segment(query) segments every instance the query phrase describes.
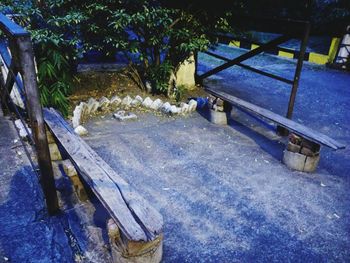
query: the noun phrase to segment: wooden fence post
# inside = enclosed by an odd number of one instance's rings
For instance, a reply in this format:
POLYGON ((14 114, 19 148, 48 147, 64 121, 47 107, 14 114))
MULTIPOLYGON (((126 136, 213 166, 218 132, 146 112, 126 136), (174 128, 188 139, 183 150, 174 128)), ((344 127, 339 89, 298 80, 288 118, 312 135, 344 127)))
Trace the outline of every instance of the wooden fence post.
POLYGON ((53 174, 52 165, 47 140, 45 125, 42 112, 42 106, 41 108, 37 82, 37 76, 35 70, 33 49, 31 40, 29 36, 24 36, 16 38, 16 45, 19 67, 20 72, 22 76, 24 89, 26 94, 27 103, 26 103, 36 149, 41 176, 40 180, 46 200, 48 210, 51 215, 56 213, 59 209, 58 201, 53 174))

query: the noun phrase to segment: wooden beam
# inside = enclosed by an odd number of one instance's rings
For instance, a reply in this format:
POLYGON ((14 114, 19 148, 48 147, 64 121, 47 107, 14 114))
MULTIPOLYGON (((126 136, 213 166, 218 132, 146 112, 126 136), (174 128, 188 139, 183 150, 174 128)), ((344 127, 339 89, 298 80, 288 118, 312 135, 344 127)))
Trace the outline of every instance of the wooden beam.
POLYGON ((47 140, 44 120, 43 119, 42 111, 37 84, 37 76, 35 70, 33 49, 30 37, 26 36, 17 38, 14 47, 18 53, 18 61, 25 91, 27 100, 27 108, 34 139, 41 176, 41 182, 46 199, 47 208, 50 214, 54 214, 58 212, 59 208, 52 167, 47 140))
POLYGON ((12 39, 14 39, 17 37, 30 37, 30 34, 20 26, 15 23, 10 19, 4 15, 0 13, 0 30, 4 32, 6 36, 12 39))
POLYGON ((296 68, 294 78, 293 84, 290 96, 288 107, 287 115, 286 117, 290 119, 292 118, 293 111, 294 109, 294 105, 298 88, 302 69, 304 56, 306 51, 310 30, 310 25, 309 23, 305 25, 303 38, 300 45, 300 50, 296 68))
POLYGON ((265 51, 269 49, 285 42, 289 40, 292 37, 283 35, 263 45, 244 54, 225 63, 213 69, 212 69, 205 73, 199 76, 199 79, 202 80, 221 71, 239 63, 252 57, 265 51))
POLYGON ((253 113, 258 116, 268 120, 272 121, 294 133, 299 135, 304 138, 317 143, 331 148, 335 150, 340 149, 344 149, 345 145, 340 143, 333 139, 317 131, 311 129, 275 113, 263 108, 243 100, 236 97, 223 91, 213 89, 209 87, 205 87, 205 90, 211 94, 224 100, 242 109, 253 113))
POLYGON ((83 139, 79 137, 63 118, 55 110, 44 109, 44 114, 46 123, 61 145, 68 155, 83 180, 90 186, 92 190, 111 215, 111 216, 127 239, 135 241, 148 241, 156 239, 162 232, 163 220, 162 216, 123 179, 99 156, 92 149, 83 139))
MULTIPOLYGON (((267 72, 257 69, 245 64, 241 63, 237 63, 236 65, 238 66, 254 72, 271 78, 275 79, 288 84, 292 84, 293 82, 294 81, 278 76, 271 73, 267 72)), ((231 60, 229 59, 224 57, 209 51, 205 51, 204 53, 227 62, 231 60)))

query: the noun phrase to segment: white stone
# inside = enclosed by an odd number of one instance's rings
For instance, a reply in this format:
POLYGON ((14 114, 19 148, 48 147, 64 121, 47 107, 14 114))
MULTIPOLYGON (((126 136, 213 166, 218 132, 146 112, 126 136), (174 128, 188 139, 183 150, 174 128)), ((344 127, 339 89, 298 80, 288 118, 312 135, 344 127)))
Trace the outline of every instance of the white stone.
POLYGON ((135 98, 135 100, 137 100, 141 102, 142 103, 143 102, 143 98, 141 96, 137 95, 135 98))
POLYGON ((213 124, 223 125, 227 125, 228 121, 227 120, 227 116, 225 112, 220 111, 216 111, 212 109, 210 109, 209 114, 209 118, 210 122, 215 123, 213 124))
POLYGON ((137 95, 131 103, 131 106, 138 106, 142 104, 143 100, 141 96, 137 95))
POLYGON ((191 112, 196 110, 197 106, 197 101, 192 99, 191 99, 188 104, 189 106, 189 111, 191 112))
POLYGON ((151 104, 152 106, 153 100, 148 97, 146 98, 145 99, 142 103, 143 106, 147 108, 150 108, 151 104))
POLYGON ((131 106, 136 107, 142 104, 141 103, 141 102, 135 99, 133 99, 130 104, 131 106))
POLYGON ((121 103, 123 104, 121 105, 127 106, 127 107, 131 105, 131 102, 134 100, 128 95, 125 97, 124 97, 121 103))
POLYGON ((184 114, 188 113, 189 111, 189 105, 186 103, 181 103, 180 105, 181 109, 181 113, 184 114))
POLYGON ((81 116, 81 122, 86 119, 87 119, 87 117, 89 114, 89 109, 87 103, 83 102, 80 103, 82 109, 81 116))
POLYGON ((73 112, 72 122, 73 128, 75 128, 79 126, 81 122, 82 113, 83 109, 83 105, 82 104, 78 104, 80 105, 76 106, 73 112))
POLYGON ((146 81, 145 84, 145 86, 147 93, 151 93, 152 91, 152 86, 150 82, 148 81, 146 81))
POLYGON ((162 100, 158 99, 157 99, 155 100, 154 100, 150 107, 150 108, 154 110, 158 110, 163 104, 162 100))
POLYGON ((189 88, 195 86, 195 61, 193 53, 192 55, 181 63, 179 65, 177 70, 175 74, 176 76, 176 85, 178 86, 183 85, 189 88))
POLYGON ((110 104, 110 100, 107 98, 103 96, 103 97, 100 98, 99 102, 99 106, 102 110, 106 110, 109 106, 110 104))
POLYGON ((115 118, 120 121, 132 120, 137 119, 137 117, 134 113, 128 112, 122 110, 120 111, 119 111, 113 114, 114 118, 115 118))
POLYGON ((174 105, 172 105, 170 109, 170 112, 173 114, 178 114, 179 113, 181 108, 179 108, 174 105))
POLYGON ((114 96, 110 99, 110 107, 115 108, 119 105, 120 105, 122 101, 120 97, 116 95, 114 96))
POLYGON ((99 104, 94 98, 90 98, 87 102, 86 114, 91 114, 95 112, 97 112, 95 111, 99 108, 99 104))
POLYGON ((80 125, 78 126, 74 129, 75 133, 79 135, 79 136, 83 136, 88 134, 88 131, 82 126, 80 125))
POLYGON ((169 102, 165 102, 160 109, 161 111, 165 113, 169 113, 171 110, 171 104, 169 102))
POLYGON ((19 132, 19 136, 24 140, 27 140, 28 138, 32 133, 31 129, 30 129, 26 123, 25 122, 25 127, 23 124, 21 120, 19 119, 18 118, 15 122, 15 125, 19 132), (25 128, 27 128, 27 129, 29 133, 29 135, 27 132, 25 128))

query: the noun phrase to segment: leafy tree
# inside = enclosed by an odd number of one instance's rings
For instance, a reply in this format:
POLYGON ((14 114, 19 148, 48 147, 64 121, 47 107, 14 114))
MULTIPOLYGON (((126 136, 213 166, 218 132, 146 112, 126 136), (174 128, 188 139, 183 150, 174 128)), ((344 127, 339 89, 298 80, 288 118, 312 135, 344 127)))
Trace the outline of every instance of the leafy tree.
POLYGON ((140 79, 148 79, 152 81, 154 91, 159 92, 166 92, 168 88, 169 76, 176 66, 193 52, 206 49, 209 43, 208 39, 202 26, 194 16, 181 10, 168 8, 161 6, 150 1, 135 1, 131 4, 127 3, 124 4, 125 8, 114 11, 111 21, 111 26, 118 32, 123 31, 127 32, 127 44, 124 48, 130 52, 128 55, 131 65, 135 67, 140 79), (137 54, 136 59, 129 54, 137 54))
POLYGON ((72 88, 72 79, 73 77, 71 69, 72 62, 77 58, 79 51, 76 47, 79 41, 78 33, 79 31, 79 26, 85 19, 75 6, 68 1, 57 1, 53 0, 45 1, 6 0, 2 4, 2 10, 16 14, 15 21, 25 27, 31 33, 38 69, 39 88, 41 101, 44 106, 52 106, 58 108, 64 115, 68 115, 68 104, 67 96, 70 92, 72 88))

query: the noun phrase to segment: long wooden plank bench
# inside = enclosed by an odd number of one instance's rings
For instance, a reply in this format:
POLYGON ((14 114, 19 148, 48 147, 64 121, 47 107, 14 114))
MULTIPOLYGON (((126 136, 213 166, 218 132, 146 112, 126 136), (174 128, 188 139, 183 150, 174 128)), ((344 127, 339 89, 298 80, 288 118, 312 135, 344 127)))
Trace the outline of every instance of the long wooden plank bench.
MULTIPOLYGON (((211 87, 205 86, 205 90, 214 97, 219 98, 229 104, 237 107, 243 110, 254 114, 263 119, 273 122, 286 129, 297 136, 293 136, 290 138, 290 142, 287 148, 287 155, 293 147, 293 149, 297 148, 295 152, 300 153, 301 148, 303 143, 308 145, 309 148, 313 148, 317 155, 317 157, 321 145, 326 146, 335 150, 344 149, 345 145, 333 139, 328 136, 294 121, 286 118, 269 110, 266 109, 236 97, 224 91, 215 89, 211 87), (309 146, 314 142, 314 145, 309 146), (299 139, 300 143, 297 142, 299 139)), ((287 165, 290 166, 294 164, 286 163, 289 160, 284 160, 287 165)), ((290 167, 296 169, 296 167, 290 167)))
POLYGON ((154 208, 142 197, 122 178, 80 137, 76 134, 72 128, 62 117, 56 110, 45 108, 43 111, 44 115, 44 119, 49 129, 55 137, 57 142, 69 157, 78 172, 79 176, 83 179, 107 210, 118 228, 117 235, 115 242, 119 246, 116 250, 120 252, 115 261, 129 262, 125 258, 130 257, 143 256, 143 262, 160 262, 162 251, 162 239, 163 219, 160 213, 154 208), (149 253, 153 254, 148 256, 144 256, 149 253), (125 257, 123 260, 119 257, 125 257))

